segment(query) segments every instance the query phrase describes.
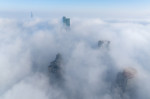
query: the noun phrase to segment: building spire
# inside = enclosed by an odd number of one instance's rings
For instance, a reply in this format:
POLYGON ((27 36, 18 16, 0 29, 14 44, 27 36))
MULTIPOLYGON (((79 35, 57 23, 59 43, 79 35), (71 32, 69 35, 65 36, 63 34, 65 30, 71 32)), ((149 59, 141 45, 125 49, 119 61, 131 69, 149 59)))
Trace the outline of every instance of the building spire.
POLYGON ((33 13, 31 11, 30 17, 33 18, 33 13))

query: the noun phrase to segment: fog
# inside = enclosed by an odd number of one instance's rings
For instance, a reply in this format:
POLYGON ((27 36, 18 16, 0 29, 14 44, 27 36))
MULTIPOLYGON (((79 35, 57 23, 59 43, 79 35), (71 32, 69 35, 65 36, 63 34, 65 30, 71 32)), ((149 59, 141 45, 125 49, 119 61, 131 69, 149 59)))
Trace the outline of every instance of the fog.
POLYGON ((149 90, 150 92, 149 80, 150 82, 150 60, 150 40, 149 42, 150 36, 150 25, 149 20, 133 20, 135 19, 127 20, 105 20, 98 18, 71 18, 71 25, 69 29, 64 28, 61 18, 51 19, 46 19, 38 18, 18 20, 16 19, 0 18, 0 99, 149 99, 150 97, 149 90), (136 74, 134 78, 130 79, 128 84, 129 92, 126 92, 123 97, 119 97, 119 92, 112 92, 112 86, 115 81, 118 72, 122 72, 126 68, 131 68, 129 67, 136 69, 136 74), (62 63, 61 67, 62 71, 63 81, 58 81, 62 85, 52 84, 51 81, 52 79, 49 73, 48 67, 55 58, 57 53, 60 53, 62 56, 62 63), (110 41, 109 48, 98 48, 98 40, 106 40, 110 41), (133 93, 130 93, 131 89, 133 93))

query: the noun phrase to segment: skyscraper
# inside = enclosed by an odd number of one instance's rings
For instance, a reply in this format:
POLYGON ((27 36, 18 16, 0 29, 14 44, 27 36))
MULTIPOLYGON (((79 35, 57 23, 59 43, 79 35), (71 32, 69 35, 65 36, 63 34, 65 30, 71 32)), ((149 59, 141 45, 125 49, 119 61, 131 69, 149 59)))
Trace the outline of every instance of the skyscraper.
POLYGON ((64 25, 68 27, 70 27, 70 18, 66 18, 64 15, 62 19, 64 25))

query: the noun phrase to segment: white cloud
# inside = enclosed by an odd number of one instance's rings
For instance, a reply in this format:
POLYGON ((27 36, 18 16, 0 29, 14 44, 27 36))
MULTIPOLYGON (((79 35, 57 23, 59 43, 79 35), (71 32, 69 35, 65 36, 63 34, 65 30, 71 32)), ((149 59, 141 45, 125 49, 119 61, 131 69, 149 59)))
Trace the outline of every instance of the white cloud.
POLYGON ((138 94, 136 98, 134 97, 130 99, 138 99, 137 97, 146 99, 149 99, 150 95, 148 93, 150 89, 148 86, 150 80, 149 75, 149 66, 150 52, 149 41, 150 37, 149 30, 150 24, 141 24, 141 22, 125 21, 120 20, 116 22, 106 21, 99 19, 88 19, 72 18, 71 21, 71 26, 70 30, 65 30, 62 26, 61 22, 57 19, 51 20, 37 19, 20 21, 21 20, 0 19, 0 82, 0 98, 4 99, 60 99, 72 98, 73 99, 96 99, 100 98, 105 99, 113 99, 110 89, 112 82, 109 82, 115 79, 116 73, 126 67, 132 67, 136 68, 137 72, 137 77, 134 83, 130 86, 138 86, 137 91, 138 94), (64 61, 63 65, 63 75, 65 79, 65 86, 58 88, 50 84, 48 71, 48 67, 50 64, 50 62, 54 60, 57 53, 61 53, 64 61), (107 40, 111 41, 109 50, 104 49, 100 49, 96 46, 99 40, 107 40))

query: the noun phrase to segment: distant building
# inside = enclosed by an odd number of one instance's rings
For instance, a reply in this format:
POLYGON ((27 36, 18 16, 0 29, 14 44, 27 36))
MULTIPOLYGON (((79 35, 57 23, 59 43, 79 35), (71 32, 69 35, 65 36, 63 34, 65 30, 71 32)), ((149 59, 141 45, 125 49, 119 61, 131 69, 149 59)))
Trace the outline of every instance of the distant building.
POLYGON ((110 41, 103 40, 99 40, 98 43, 98 47, 101 48, 109 48, 110 42, 110 41))
POLYGON ((55 60, 51 62, 50 66, 47 68, 49 68, 49 72, 55 74, 55 75, 59 74, 61 62, 62 58, 60 54, 57 54, 55 60))
MULTIPOLYGON (((125 93, 128 94, 128 97, 129 95, 131 99, 133 99, 131 97, 137 97, 135 95, 135 91, 132 86, 130 89, 128 84, 129 80, 130 80, 135 77, 136 73, 137 73, 136 69, 129 67, 131 68, 127 68, 123 70, 123 71, 118 73, 116 77, 115 81, 112 87, 112 91, 115 93, 116 91, 120 98, 122 99, 123 98, 124 99, 125 96, 124 95, 125 93), (134 92, 134 96, 133 94, 134 92)), ((114 99, 116 99, 115 97, 114 99)))
POLYGON ((33 13, 31 11, 30 17, 33 18, 33 13))
POLYGON ((61 54, 58 53, 56 56, 55 60, 51 62, 49 66, 48 67, 50 75, 51 81, 51 82, 56 84, 61 83, 62 77, 62 67, 61 69, 62 62, 62 58, 61 54))
POLYGON ((134 78, 135 74, 136 74, 136 70, 133 68, 127 68, 122 71, 124 72, 119 72, 117 75, 116 81, 116 85, 120 88, 121 88, 122 92, 125 92, 128 80, 134 78))
POLYGON ((119 89, 123 92, 125 92, 125 91, 127 84, 127 80, 128 80, 125 74, 123 73, 125 72, 120 72, 117 74, 116 81, 115 85, 116 84, 115 86, 119 88, 121 88, 119 89))
POLYGON ((70 18, 65 18, 67 17, 63 16, 62 21, 65 26, 70 27, 70 18))

